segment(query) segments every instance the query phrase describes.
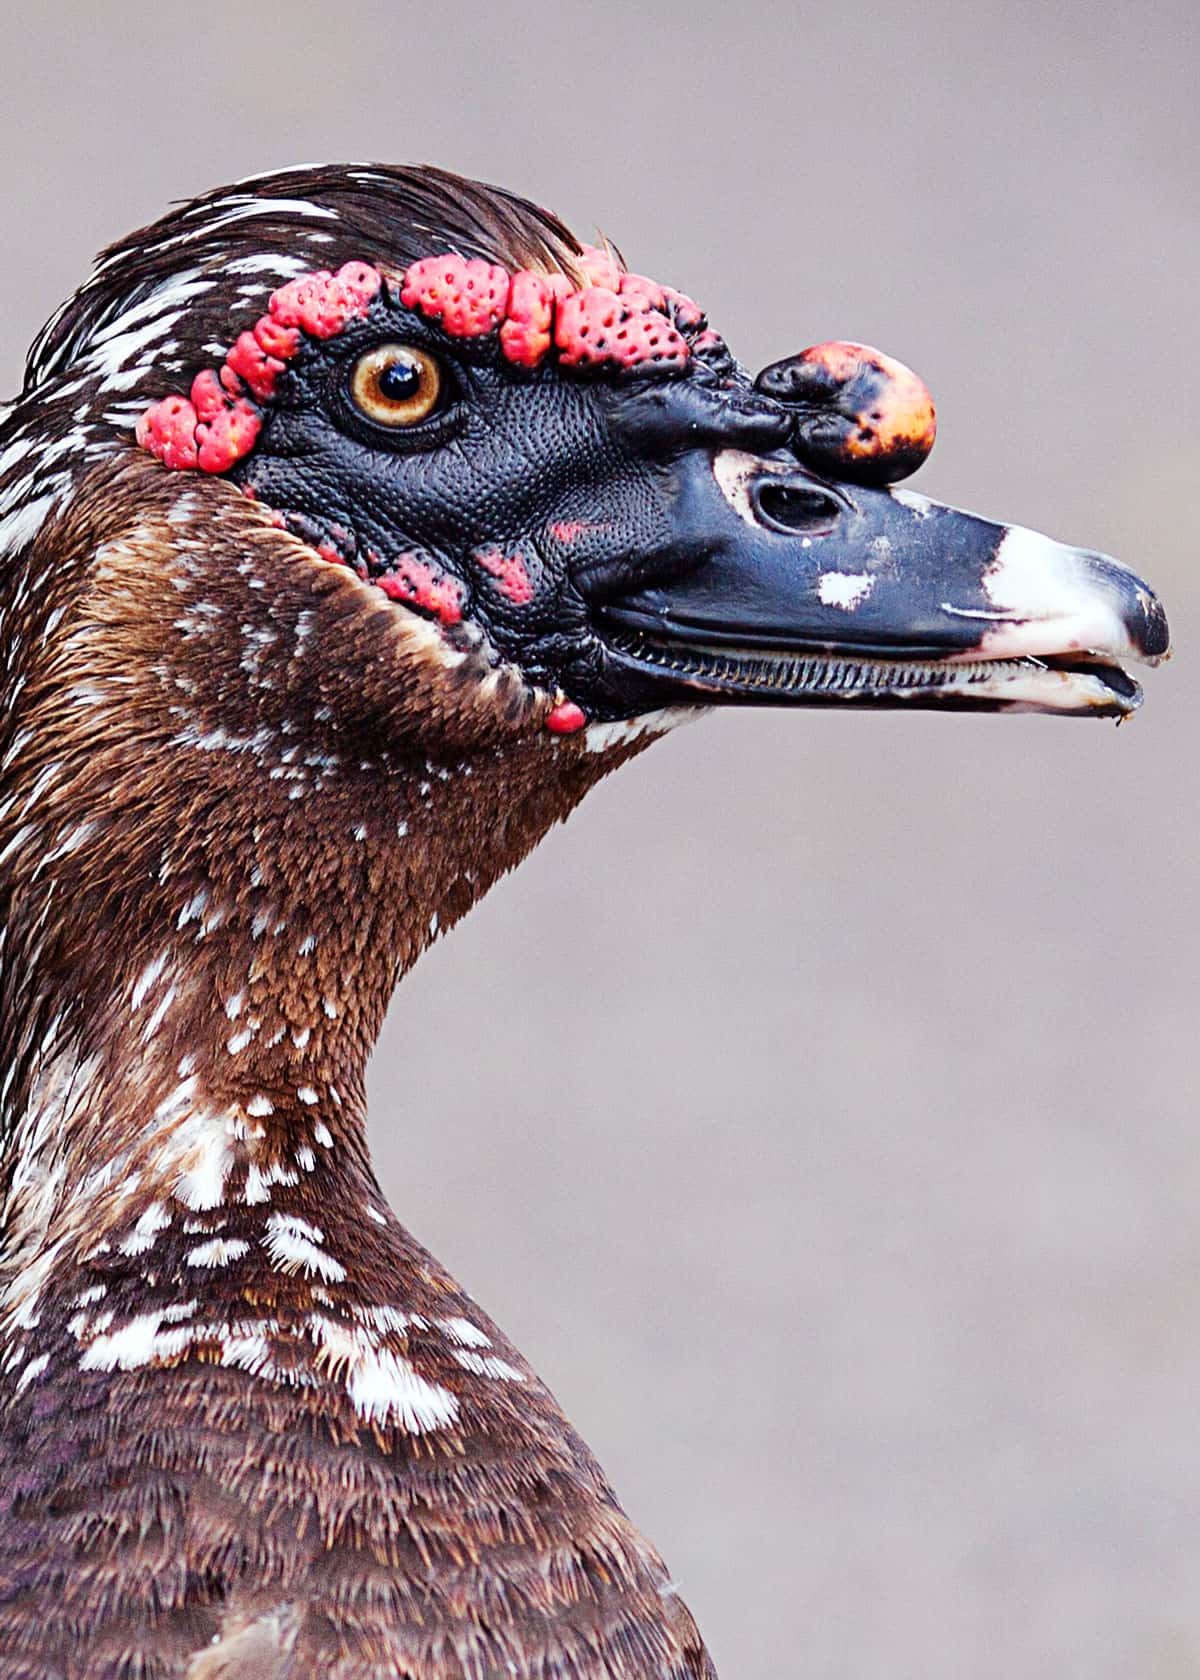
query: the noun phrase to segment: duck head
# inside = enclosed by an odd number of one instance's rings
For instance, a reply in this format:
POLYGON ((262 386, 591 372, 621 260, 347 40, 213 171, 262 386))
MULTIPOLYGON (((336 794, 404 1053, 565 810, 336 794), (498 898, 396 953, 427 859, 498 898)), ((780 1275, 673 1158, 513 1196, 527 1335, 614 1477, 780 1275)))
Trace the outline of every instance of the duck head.
POLYGON ((1156 662, 1169 645, 1164 614, 1149 588, 1118 562, 891 488, 929 453, 934 408, 921 381, 900 364, 859 344, 820 345, 750 376, 687 296, 628 271, 613 251, 581 247, 549 216, 503 194, 433 172, 370 168, 280 174, 202 200, 110 251, 87 288, 45 332, 30 361, 35 384, 83 360, 104 370, 106 398, 166 471, 227 480, 303 543, 312 566, 338 566, 432 631, 428 646, 501 679, 509 709, 518 692, 552 733, 627 722, 669 708, 751 703, 1031 710, 1122 717, 1141 702, 1127 662, 1156 662))
POLYGON ((1122 718, 1141 700, 1125 664, 1166 654, 1167 624, 1151 589, 1117 562, 894 489, 933 444, 934 408, 920 379, 881 353, 850 343, 819 345, 750 376, 687 295, 628 271, 611 249, 584 248, 551 215, 505 193, 431 170, 350 166, 279 173, 207 195, 113 246, 32 347, 24 392, 0 423, 0 611, 6 616, 0 840, 32 951, 46 961, 37 896, 109 905, 126 943, 97 949, 95 925, 62 922, 57 972, 108 998, 161 951, 160 924, 191 941, 190 920, 220 897, 227 941, 237 921, 262 972, 267 928, 278 929, 278 984, 292 986, 309 937, 291 949, 283 911, 365 949, 352 918, 379 914, 370 987, 341 975, 338 1023, 361 1004, 371 1041, 396 975, 605 774, 672 724, 716 703, 1030 710, 1122 718))
MULTIPOLYGON (((309 991, 278 1008, 322 1044, 343 1030, 355 1053, 376 1034, 395 977, 609 771, 664 730, 714 704, 902 706, 1126 716, 1141 700, 1126 663, 1160 659, 1169 645, 1164 613, 1149 588, 1117 562, 894 489, 933 444, 934 408, 919 378, 881 353, 850 343, 819 345, 750 376, 687 295, 628 271, 611 249, 584 248, 551 215, 505 193, 432 170, 347 166, 279 173, 207 195, 113 246, 33 345, 23 394, 0 422, 0 592, 8 665, 0 667, 0 858, 9 867, 9 950, 29 938, 28 997, 51 995, 40 922, 53 902, 106 904, 121 941, 60 918, 54 987, 70 974, 81 1019, 132 987, 131 973, 161 956, 163 923, 193 966, 218 946, 200 909, 220 901, 225 943, 238 927, 259 975, 273 934, 276 987, 293 988, 316 939, 372 952, 370 985, 346 955, 331 1016, 308 1022, 309 991)), ((12 1031, 30 1030, 27 999, 12 1031)))

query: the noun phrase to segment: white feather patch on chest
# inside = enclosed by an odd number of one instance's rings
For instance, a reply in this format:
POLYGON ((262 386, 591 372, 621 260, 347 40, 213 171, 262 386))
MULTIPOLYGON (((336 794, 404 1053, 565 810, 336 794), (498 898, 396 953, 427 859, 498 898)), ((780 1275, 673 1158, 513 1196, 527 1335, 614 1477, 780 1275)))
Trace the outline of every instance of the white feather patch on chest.
POLYGON ((297 1328, 285 1332, 277 1318, 248 1316, 215 1323, 195 1320, 200 1304, 191 1300, 140 1314, 115 1327, 108 1312, 91 1321, 83 1312, 70 1325, 82 1349, 79 1362, 82 1370, 111 1372, 170 1366, 198 1345, 214 1349, 224 1367, 241 1370, 279 1387, 314 1388, 332 1381, 344 1389, 357 1415, 366 1423, 398 1426, 411 1435, 427 1433, 455 1424, 460 1410, 458 1398, 448 1389, 423 1377, 402 1350, 389 1345, 388 1336, 412 1323, 419 1326, 424 1322, 390 1309, 387 1328, 369 1322, 347 1323, 314 1312, 297 1328), (307 1351, 305 1360, 280 1362, 275 1351, 286 1342, 294 1351, 298 1341, 307 1351))
POLYGON ((339 1282, 346 1278, 346 1270, 343 1264, 323 1249, 324 1235, 323 1230, 295 1215, 276 1212, 268 1216, 264 1244, 275 1266, 285 1273, 303 1272, 311 1276, 317 1276, 326 1282, 339 1282))

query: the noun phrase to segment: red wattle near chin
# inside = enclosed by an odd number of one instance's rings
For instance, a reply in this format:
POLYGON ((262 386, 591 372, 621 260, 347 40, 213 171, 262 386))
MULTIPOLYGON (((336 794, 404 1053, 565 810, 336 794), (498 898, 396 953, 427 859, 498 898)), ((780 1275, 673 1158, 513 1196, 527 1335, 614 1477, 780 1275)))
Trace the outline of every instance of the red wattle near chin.
POLYGON ((584 727, 587 721, 586 714, 575 702, 565 701, 556 705, 546 717, 546 728, 554 734, 572 734, 584 727))

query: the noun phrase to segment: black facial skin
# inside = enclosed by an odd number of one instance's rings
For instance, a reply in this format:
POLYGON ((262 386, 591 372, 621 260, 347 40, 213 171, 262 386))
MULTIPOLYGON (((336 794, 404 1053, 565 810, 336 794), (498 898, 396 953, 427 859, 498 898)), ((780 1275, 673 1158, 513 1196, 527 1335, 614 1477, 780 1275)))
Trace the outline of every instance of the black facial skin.
POLYGON ((431 558, 466 587, 463 614, 481 627, 499 652, 541 687, 562 687, 597 716, 629 716, 628 683, 614 693, 614 664, 592 623, 597 602, 692 569, 706 558, 704 541, 679 544, 674 511, 674 470, 682 452, 702 446, 771 449, 785 440, 790 424, 779 407, 756 397, 745 374, 719 353, 685 380, 566 377, 552 364, 527 373, 506 362, 495 340, 453 340, 401 307, 381 301, 334 340, 307 346, 289 370, 255 450, 231 475, 301 531, 341 549, 374 570, 409 550, 431 558), (385 343, 411 344, 437 356, 443 371, 442 401, 427 420, 409 428, 384 428, 361 415, 347 394, 352 369, 361 355, 385 343), (528 604, 515 605, 475 556, 496 550, 523 557, 534 592, 528 604))
MULTIPOLYGON (((562 690, 594 719, 623 718, 679 701, 826 703, 848 696, 801 674, 768 683, 755 661, 779 652, 938 661, 978 650, 991 605, 982 582, 1008 530, 945 508, 915 509, 884 490, 827 479, 803 462, 801 428, 788 404, 758 389, 720 343, 694 355, 685 373, 580 374, 549 362, 531 373, 508 364, 495 337, 455 340, 384 294, 364 317, 324 344, 309 341, 281 379, 256 448, 230 473, 313 544, 329 544, 366 575, 379 574, 408 552, 463 585, 462 617, 482 630, 500 655, 543 689, 562 690), (359 357, 389 342, 415 346, 437 357, 444 377, 440 402, 428 418, 410 427, 388 428, 365 417, 348 395, 352 370, 359 357), (852 613, 821 600, 821 578, 842 572, 873 577, 870 598, 852 613), (713 459, 727 449, 751 458, 752 479, 740 512, 714 477, 713 459), (522 560, 532 592, 515 600, 479 559, 495 552, 522 560), (713 663, 712 647, 731 649, 729 669, 713 663)), ((1152 657, 1166 649, 1166 622, 1148 590, 1122 569, 1097 557, 1097 586, 1109 591, 1134 649, 1152 657)), ((874 704, 961 704, 961 694, 894 697, 872 673, 861 673, 854 696, 874 704)), ((1137 687, 1111 662, 1096 665, 1119 715, 1136 703, 1137 687)))

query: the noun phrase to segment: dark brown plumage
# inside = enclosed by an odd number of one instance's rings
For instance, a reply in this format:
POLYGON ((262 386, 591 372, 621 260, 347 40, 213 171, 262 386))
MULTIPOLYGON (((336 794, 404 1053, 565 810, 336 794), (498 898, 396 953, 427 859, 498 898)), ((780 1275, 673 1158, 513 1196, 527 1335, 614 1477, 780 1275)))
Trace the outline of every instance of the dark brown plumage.
MULTIPOLYGON (((228 623, 260 622, 293 639, 299 612, 320 610, 324 633, 309 657, 290 660, 269 714, 238 715, 219 648, 174 629, 193 592, 180 581, 167 514, 178 491, 151 461, 99 469, 52 540, 61 565, 100 549, 108 560, 62 586, 77 605, 24 715, 63 768, 38 846, 90 816, 96 830, 38 884, 79 909, 33 957, 43 904, 29 884, 9 912, 9 954, 24 978, 23 996, 52 999, 56 1042, 82 1042, 101 1065, 62 1105, 73 1123, 50 1142, 70 1186, 86 1184, 91 1164, 122 1155, 126 1185, 103 1185, 62 1209, 63 1234, 24 1341, 25 1361, 49 1355, 45 1379, 12 1397, 5 1413, 6 1500, 0 1650, 10 1664, 36 1650, 47 1674, 218 1673, 214 1637, 281 1650, 280 1673, 467 1675, 551 1662, 551 1672, 700 1674, 700 1644, 657 1559, 623 1517, 593 1460, 517 1353, 383 1208, 363 1142, 363 1065, 397 976, 422 949, 435 911, 447 926, 608 768, 601 758, 559 753, 521 705, 478 704, 477 678, 442 679, 419 631, 362 593, 349 573, 323 572, 270 599, 238 572, 235 557, 260 556, 278 579, 307 564, 298 544, 230 489, 208 515, 202 586, 228 623), (213 1103, 247 1117, 260 1093, 272 1104, 254 1160, 297 1181, 271 1185, 270 1217, 294 1217, 322 1234, 332 1265, 281 1272, 260 1254, 266 1202, 246 1202, 248 1160, 235 1164, 219 1206, 173 1222, 143 1251, 135 1233, 146 1209, 168 1197, 179 1157, 166 1125, 131 1138, 130 1118, 169 1106, 184 1056, 213 1103), (282 726, 292 709, 341 698, 313 675, 316 660, 351 686, 364 755, 388 741, 390 775, 375 756, 320 803, 265 790, 241 753, 205 758, 194 782, 173 748, 172 684, 187 671, 199 723, 235 733, 282 726), (304 1326, 394 1305, 411 1322, 387 1336, 418 1376, 459 1402, 453 1427, 416 1435, 392 1420, 365 1426, 339 1380, 349 1357, 333 1334, 315 1343, 304 1326), (204 1331, 178 1357, 169 1339, 153 1365, 80 1372, 62 1351, 92 1289, 118 1325, 172 1312, 196 1247, 211 1239, 254 1245, 203 1277, 204 1331), (149 1056, 123 980, 163 952, 189 992, 149 1056), (242 1368, 221 1367, 222 1350, 270 1320, 272 1360, 303 1371, 303 1388, 257 1381, 255 1347, 242 1368), (297 1084, 341 1095, 320 1109, 332 1141, 316 1143, 297 1084), (261 1049, 243 1069, 227 1051, 238 1020, 254 1021, 261 1049), (404 754, 437 753, 427 794, 418 794, 404 754), (466 1370, 454 1353, 511 1365, 510 1382, 466 1370), (493 742, 468 781, 436 771, 493 742), (71 691, 84 682, 111 696, 111 706, 80 708, 71 691), (177 923, 204 881, 209 896, 199 920, 177 923), (319 1162, 310 1173, 290 1166, 303 1138, 319 1162), (438 1324, 463 1320, 462 1349, 438 1324), (202 1668, 179 1667, 188 1652, 205 1652, 202 1668), (245 994, 234 1019, 222 1000, 245 994)), ((37 1189, 11 1198, 9 1242, 18 1254, 37 1189)), ((46 769, 43 753, 30 753, 9 789, 19 801, 46 769)))
MULTIPOLYGON (((0 1676, 156 1680, 268 1677, 702 1675, 702 1645, 657 1556, 628 1522, 587 1450, 517 1352, 385 1208, 366 1157, 363 1070, 394 984, 439 927, 448 927, 632 746, 592 755, 539 727, 548 703, 479 655, 446 669, 432 627, 327 565, 229 485, 204 482, 194 524, 172 523, 182 484, 114 433, 24 554, 1 574, 10 665, 3 719, 3 806, 5 986, 0 1028, 6 1088, 8 1390, 0 1419, 0 1676), (196 1110, 230 1119, 232 1163, 215 1207, 202 1183, 213 1127, 180 1139, 196 1110), (273 647, 271 687, 246 684, 246 647, 273 647), (310 765, 303 800, 290 799, 290 747, 301 761, 338 760, 336 775, 310 765), (259 743, 254 750, 181 750, 185 732, 259 743), (280 1263, 262 1250, 266 1220, 294 1239, 280 1263), (229 1245, 221 1266, 188 1264, 211 1241, 229 1245), (175 994, 148 1041, 144 1025, 169 985, 175 994), (357 1370, 368 1398, 356 1408, 346 1381, 357 1370), (129 987, 159 965, 136 1010, 129 987), (383 1403, 409 1385, 410 1415, 383 1403)), ((434 240, 542 262, 571 256, 568 236, 531 211, 447 178, 404 176, 398 187, 442 220, 434 240)), ((157 257, 140 235, 44 337, 30 365, 40 424, 56 420, 55 381, 70 375, 89 336, 179 262, 157 257)), ((337 251, 375 251, 406 228, 377 193, 334 192, 324 177, 307 185, 341 204, 337 251)), ((253 252, 296 245, 296 221, 276 232, 269 214, 242 235, 253 252)), ((198 344, 218 326, 188 316, 173 337, 198 344)), ((187 255, 229 251, 214 238, 187 255)))

